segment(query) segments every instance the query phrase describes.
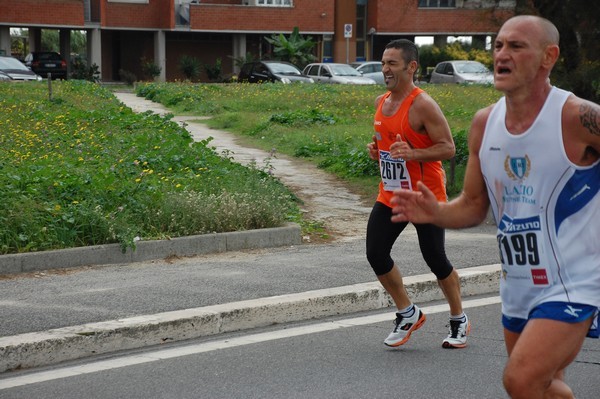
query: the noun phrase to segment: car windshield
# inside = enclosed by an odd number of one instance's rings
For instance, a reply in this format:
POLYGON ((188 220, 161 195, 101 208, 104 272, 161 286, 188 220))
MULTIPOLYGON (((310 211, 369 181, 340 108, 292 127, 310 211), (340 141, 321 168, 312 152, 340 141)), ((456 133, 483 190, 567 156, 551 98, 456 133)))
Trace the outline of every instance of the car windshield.
POLYGON ((291 75, 300 75, 301 73, 294 66, 286 64, 278 63, 269 63, 269 65, 273 73, 291 75))
POLYGON ((29 70, 26 66, 16 59, 12 58, 2 57, 0 57, 0 69, 3 70, 20 70, 29 71, 29 70))
POLYGON ((455 66, 458 73, 489 73, 489 70, 482 64, 478 62, 466 62, 462 63, 456 63, 455 66))
POLYGON ((335 65, 330 65, 332 75, 337 76, 361 76, 361 75, 357 70, 353 68, 349 65, 342 64, 339 64, 335 65))
POLYGON ((51 52, 47 52, 49 53, 39 53, 37 54, 37 58, 41 61, 59 61, 61 60, 61 56, 57 53, 51 52))

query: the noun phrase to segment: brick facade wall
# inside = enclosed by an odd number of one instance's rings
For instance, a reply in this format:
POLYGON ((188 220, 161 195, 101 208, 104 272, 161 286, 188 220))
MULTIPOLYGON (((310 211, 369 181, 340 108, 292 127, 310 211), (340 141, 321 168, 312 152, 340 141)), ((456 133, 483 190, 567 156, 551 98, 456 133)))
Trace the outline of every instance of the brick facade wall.
POLYGON ((427 34, 438 33, 463 32, 467 34, 472 33, 495 33, 506 19, 513 15, 513 11, 503 8, 480 8, 476 9, 468 8, 449 9, 419 8, 417 0, 370 0, 369 5, 369 26, 375 27, 378 33, 396 33, 405 32, 414 34, 419 33, 427 34))
POLYGON ((174 0, 149 0, 149 4, 120 3, 108 2, 104 0, 102 7, 102 26, 107 27, 146 28, 170 29, 174 27, 174 0))
MULTIPOLYGON (((140 58, 152 59, 154 55, 154 30, 166 30, 166 80, 181 79, 181 74, 178 70, 178 61, 183 54, 196 56, 205 64, 213 64, 217 58, 222 58, 224 75, 234 72, 230 58, 236 33, 246 33, 247 51, 256 51, 264 41, 263 36, 273 33, 290 33, 296 25, 302 34, 308 34, 322 46, 323 38, 319 33, 333 33, 333 55, 336 62, 354 61, 356 57, 356 36, 351 37, 348 51, 343 33, 344 23, 356 24, 356 0, 295 0, 293 7, 244 6, 242 0, 202 0, 189 6, 189 28, 175 25, 175 0, 148 0, 147 4, 109 2, 105 0, 91 0, 90 21, 84 21, 84 0, 0 0, 0 25, 9 24, 13 27, 79 27, 83 28, 95 27, 98 21, 103 29, 101 39, 102 79, 118 80, 118 69, 125 69, 140 75, 140 58)), ((376 35, 365 37, 374 60, 381 54, 383 46, 392 38, 403 37, 412 38, 416 35, 485 35, 495 33, 503 22, 512 15, 512 10, 500 7, 490 8, 480 7, 484 3, 506 5, 509 0, 472 0, 456 1, 465 8, 437 9, 418 8, 418 0, 369 0, 367 4, 367 19, 365 29, 375 28, 376 35)), ((321 54, 321 46, 316 50, 321 54)))
POLYGON ((84 22, 84 15, 83 0, 0 0, 0 22, 5 21, 15 22, 21 25, 31 24, 36 25, 62 26, 66 25, 83 26, 84 22))
MULTIPOLYGON (((217 31, 290 32, 295 25, 305 32, 330 32, 334 30, 335 0, 296 0, 293 7, 277 7, 243 6, 241 0, 204 0, 197 4, 190 4, 190 26, 192 30, 217 31)), ((495 33, 501 24, 513 12, 504 8, 471 8, 466 0, 462 9, 419 9, 417 0, 369 0, 368 5, 368 27, 374 27, 379 34, 399 34, 403 32, 411 34, 426 34, 456 32, 471 33, 495 33)), ((84 13, 83 0, 0 0, 0 22, 9 21, 16 25, 84 26, 84 13)), ((100 2, 100 19, 103 27, 136 29, 173 29, 175 25, 175 9, 174 0, 149 0, 149 4, 121 3, 109 2, 105 0, 93 0, 92 5, 100 2)), ((336 0, 345 7, 355 1, 336 0)), ((99 7, 93 6, 94 11, 99 7)))
POLYGON ((291 32, 294 26, 298 26, 301 32, 329 32, 333 31, 334 13, 334 0, 303 0, 294 2, 294 7, 273 7, 222 5, 201 3, 190 7, 190 24, 192 29, 196 30, 219 31, 217 30, 236 31, 291 32))

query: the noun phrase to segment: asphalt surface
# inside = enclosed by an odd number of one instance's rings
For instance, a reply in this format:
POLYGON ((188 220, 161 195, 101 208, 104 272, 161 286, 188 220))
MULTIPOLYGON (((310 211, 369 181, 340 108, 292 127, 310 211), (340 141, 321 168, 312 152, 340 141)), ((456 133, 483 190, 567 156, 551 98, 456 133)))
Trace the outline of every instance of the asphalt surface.
MULTIPOLYGON (((365 243, 362 233, 368 210, 349 196, 348 205, 340 211, 357 215, 346 230, 353 231, 327 244, 303 243, 297 225, 233 234, 190 237, 180 240, 145 242, 141 252, 121 258, 117 247, 105 246, 0 257, 0 372, 48 365, 95 355, 289 322, 390 307, 390 300, 377 281, 364 256, 365 243)), ((497 292, 499 272, 494 226, 485 224, 478 228, 461 231, 448 231, 446 235, 448 257, 459 272, 464 297, 497 292)), ((415 231, 409 226, 395 246, 393 255, 405 276, 405 286, 416 303, 442 299, 441 292, 421 257, 415 231)), ((119 98, 134 109, 139 111, 154 107, 164 112, 157 104, 130 95, 119 98)), ((340 215, 333 214, 324 216, 334 218, 340 215)))

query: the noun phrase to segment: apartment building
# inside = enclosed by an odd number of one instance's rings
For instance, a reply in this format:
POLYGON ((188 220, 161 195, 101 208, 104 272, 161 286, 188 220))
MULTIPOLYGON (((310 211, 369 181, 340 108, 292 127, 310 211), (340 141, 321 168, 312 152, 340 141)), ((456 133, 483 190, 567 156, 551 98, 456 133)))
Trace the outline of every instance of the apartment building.
POLYGON ((334 62, 379 59, 386 43, 395 38, 414 39, 421 36, 432 36, 437 44, 444 44, 449 36, 471 36, 475 45, 484 46, 486 38, 493 36, 504 21, 515 13, 516 0, 500 0, 18 0, 0 0, 0 51, 10 55, 10 28, 27 28, 29 50, 41 50, 41 33, 43 29, 59 30, 61 54, 70 54, 70 30, 86 31, 88 63, 99 65, 102 81, 119 81, 119 70, 126 70, 141 76, 141 59, 152 60, 162 69, 158 80, 169 81, 185 78, 179 68, 179 61, 183 55, 195 57, 203 64, 214 65, 217 59, 221 59, 223 75, 238 72, 234 60, 250 53, 257 58, 268 58, 272 49, 264 38, 279 33, 288 34, 297 26, 302 35, 309 36, 317 43, 315 54, 319 60, 334 62))

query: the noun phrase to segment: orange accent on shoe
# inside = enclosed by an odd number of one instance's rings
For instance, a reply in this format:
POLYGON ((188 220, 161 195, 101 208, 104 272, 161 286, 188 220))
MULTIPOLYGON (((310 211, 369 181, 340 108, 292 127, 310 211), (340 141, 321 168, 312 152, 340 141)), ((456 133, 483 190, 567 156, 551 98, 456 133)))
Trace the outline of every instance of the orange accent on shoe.
POLYGON ((397 343, 393 344, 388 344, 386 343, 384 344, 390 347, 397 347, 402 345, 406 343, 409 339, 412 333, 413 332, 417 330, 423 325, 426 320, 426 317, 424 313, 422 313, 422 317, 418 319, 416 323, 414 324, 412 329, 410 329, 407 335, 402 340, 397 343))

